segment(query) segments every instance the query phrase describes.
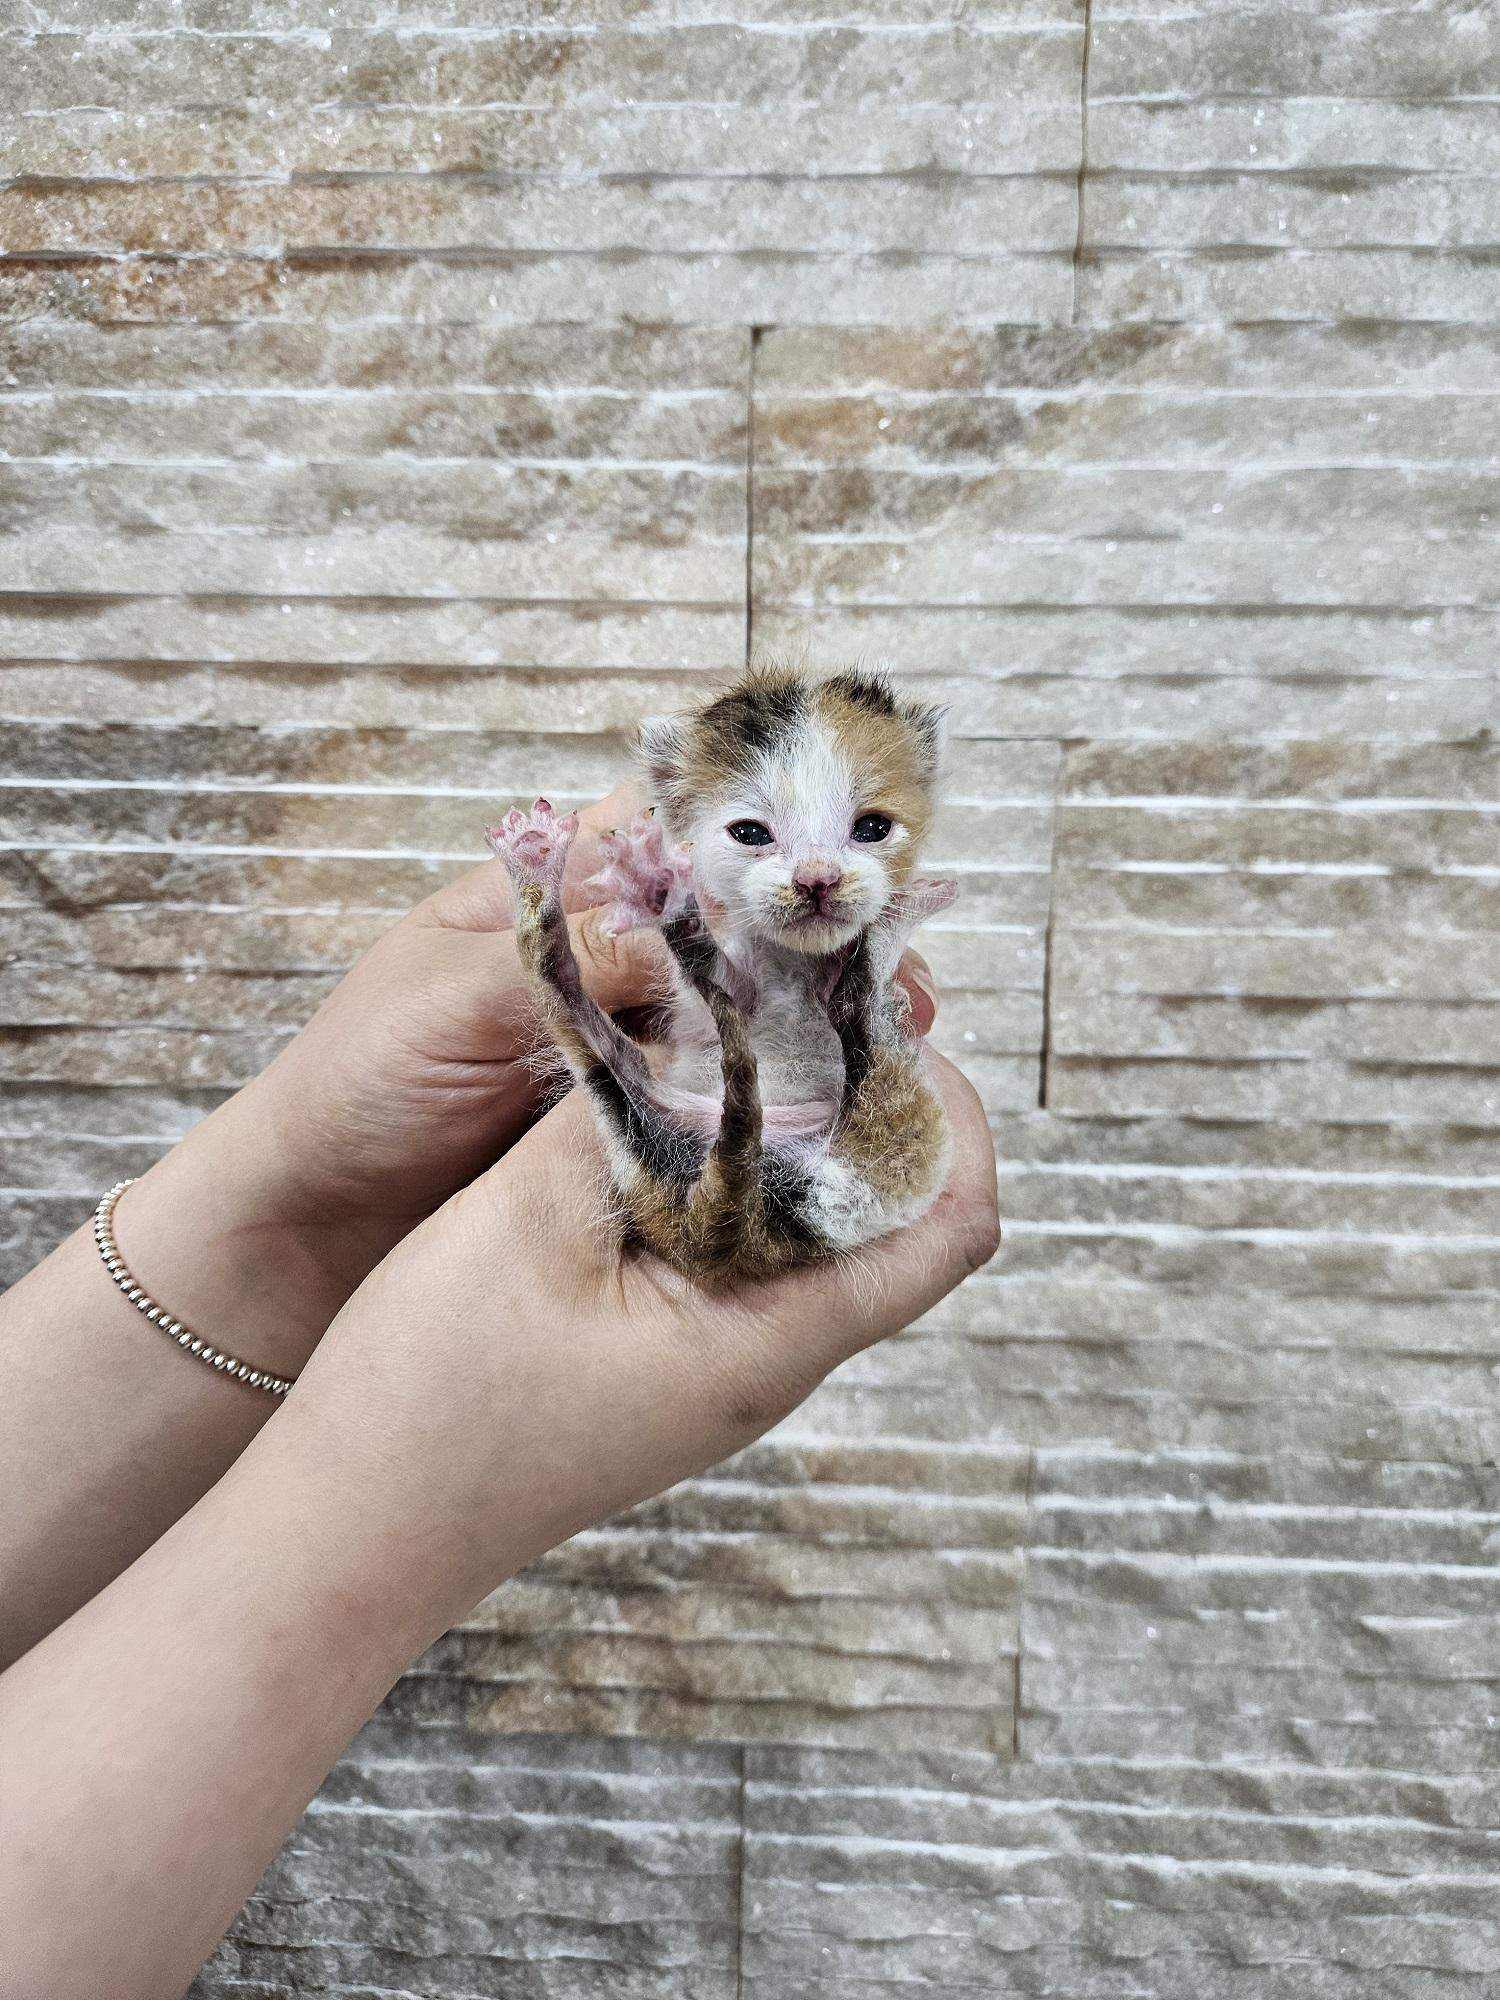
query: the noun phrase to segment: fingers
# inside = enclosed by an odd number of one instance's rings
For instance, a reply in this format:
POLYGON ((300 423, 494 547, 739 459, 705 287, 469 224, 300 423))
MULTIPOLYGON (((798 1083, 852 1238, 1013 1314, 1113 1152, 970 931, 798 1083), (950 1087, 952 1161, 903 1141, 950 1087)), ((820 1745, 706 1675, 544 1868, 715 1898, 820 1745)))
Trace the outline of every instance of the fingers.
POLYGON ((648 804, 645 793, 634 780, 627 780, 614 788, 606 797, 580 812, 581 828, 580 841, 590 834, 595 839, 625 824, 648 804))
POLYGON ((802 1395, 843 1359, 909 1325, 994 1256, 1000 1240, 996 1160, 986 1112, 974 1088, 950 1062, 929 1049, 926 1061, 927 1080, 943 1105, 952 1145, 947 1180, 935 1205, 923 1219, 833 1263, 809 1267, 767 1285, 758 1304, 753 1294, 741 1294, 741 1303, 766 1322, 765 1331, 792 1371, 809 1376, 802 1395))
POLYGON ((511 1210, 518 1200, 532 1219, 524 1232, 509 1220, 507 1237, 528 1234, 538 1246, 547 1282, 575 1288, 573 1296, 605 1299, 643 1334, 654 1328, 647 1345, 719 1438, 714 1457, 760 1433, 802 1401, 831 1370, 851 1355, 910 1324, 994 1256, 1000 1237, 995 1156, 984 1107, 968 1081, 947 1060, 928 1052, 928 1079, 943 1104, 952 1145, 947 1181, 933 1209, 922 1220, 836 1262, 808 1265, 781 1278, 706 1290, 654 1260, 624 1267, 611 1223, 607 1173, 584 1093, 575 1091, 527 1133, 488 1178, 511 1210))
POLYGON ((659 1004, 671 998, 674 988, 668 951, 659 933, 647 929, 614 934, 604 930, 605 909, 592 906, 569 918, 569 927, 585 987, 606 1013, 617 1013, 629 1008, 659 1004))
POLYGON ((907 949, 898 965, 895 979, 907 993, 911 1009, 912 1023, 918 1034, 925 1035, 930 1032, 938 1010, 939 992, 930 967, 920 953, 907 949))
POLYGON ((458 931, 495 932, 510 929, 513 921, 509 882, 504 870, 491 858, 466 871, 417 905, 403 921, 458 931))

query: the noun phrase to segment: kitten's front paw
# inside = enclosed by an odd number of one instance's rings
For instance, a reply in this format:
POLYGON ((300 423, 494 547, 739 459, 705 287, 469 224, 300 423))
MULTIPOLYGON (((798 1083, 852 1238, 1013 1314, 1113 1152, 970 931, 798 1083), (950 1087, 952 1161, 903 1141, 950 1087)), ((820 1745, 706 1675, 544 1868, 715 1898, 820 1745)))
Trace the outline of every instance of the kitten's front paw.
POLYGON ((918 877, 894 893, 887 908, 890 916, 896 921, 914 926, 950 907, 958 896, 959 886, 955 878, 918 877))
POLYGON ((692 864, 688 852, 670 841, 660 821, 649 811, 637 815, 626 827, 602 836, 604 865, 586 886, 600 893, 609 905, 604 921, 605 931, 616 934, 642 928, 656 928, 683 912, 693 900, 692 864))
POLYGON ((493 854, 502 862, 516 883, 537 883, 545 889, 559 892, 567 854, 578 831, 579 817, 574 811, 559 816, 546 798, 538 798, 529 813, 512 809, 498 826, 486 830, 486 840, 493 854))

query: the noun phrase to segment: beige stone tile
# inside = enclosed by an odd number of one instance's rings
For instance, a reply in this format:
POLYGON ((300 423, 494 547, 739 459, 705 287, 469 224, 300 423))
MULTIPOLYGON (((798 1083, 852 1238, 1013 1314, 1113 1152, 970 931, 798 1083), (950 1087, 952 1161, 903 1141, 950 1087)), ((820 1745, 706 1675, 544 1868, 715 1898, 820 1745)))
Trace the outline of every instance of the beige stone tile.
POLYGON ((369 1726, 345 1755, 191 1992, 199 2000, 317 1988, 352 2000, 376 1991, 499 1992, 540 2000, 579 2000, 607 1993, 642 2000, 732 2000, 736 1982, 740 1775, 735 1750, 658 1743, 634 1745, 484 1736, 452 1727, 421 1729, 382 1717, 369 1726))
POLYGON ((523 25, 455 6, 451 19, 384 15, 255 31, 77 33, 64 0, 55 26, 38 6, 16 39, 16 106, 0 145, 22 179, 0 194, 0 314, 11 320, 82 319, 167 325, 190 322, 664 320, 741 325, 823 317, 832 298, 853 318, 1062 321, 1072 309, 1083 19, 1070 0, 966 9, 866 7, 827 15, 795 5, 733 25, 708 8, 531 11, 523 25))
POLYGON ((650 254, 624 246, 607 254, 515 251, 427 256, 403 251, 299 252, 280 257, 88 255, 64 261, 42 256, 0 262, 0 319, 89 318, 155 325, 220 319, 368 323, 396 315, 430 325, 475 320, 488 324, 617 318, 742 325, 784 320, 929 323, 937 315, 960 322, 1048 323, 1068 318, 1073 294, 1072 257, 1066 249, 995 256, 854 251, 817 255, 790 250, 650 254))
POLYGON ((892 1738, 1002 1750, 1009 1746, 1014 1631, 1021 1577, 1014 1552, 1023 1527, 1027 1458, 1025 1451, 844 1442, 818 1424, 818 1398, 770 1440, 609 1526, 583 1534, 508 1585, 424 1659, 399 1698, 415 1712, 461 1716, 488 1729, 511 1730, 546 1712, 556 1727, 767 1741, 877 1745, 892 1738))
POLYGON ((163 1148, 181 1136, 220 1101, 217 1093, 173 1092, 117 1088, 107 1082, 79 1088, 15 1085, 0 1086, 0 1136, 9 1144, 75 1145, 150 1144, 163 1148))
MULTIPOLYGON (((1216 1284, 1192 1264, 1193 1240, 1185 1237, 1175 1277, 1161 1259, 1155 1279, 1088 1255, 1073 1255, 1058 1273, 1031 1268, 969 1284, 947 1323, 909 1334, 884 1348, 877 1362, 851 1363, 824 1393, 827 1418, 849 1436, 915 1433, 952 1441, 971 1434, 974 1411, 988 1411, 990 1434, 1002 1439, 1149 1452, 1174 1449, 1381 1459, 1431 1458, 1456 1463, 1488 1463, 1500 1446, 1489 1369, 1495 1306, 1492 1291, 1413 1300, 1372 1293, 1250 1290, 1222 1255, 1216 1284)), ((1006 1262, 1021 1254, 1027 1235, 1014 1231, 1006 1262)), ((1282 1276, 1297 1276, 1293 1260, 1282 1254, 1282 1276)))
MULTIPOLYGON (((269 34, 182 35, 150 50, 128 32, 103 38, 44 32, 19 39, 13 75, 14 102, 35 113, 105 105, 124 110, 147 104, 234 112, 259 102, 312 107, 324 102, 418 110, 442 105, 563 107, 601 119, 639 99, 662 105, 728 105, 748 114, 758 107, 817 103, 828 95, 846 107, 886 102, 895 50, 888 32, 812 23, 736 25, 720 19, 702 25, 602 26, 584 31, 536 27, 455 35, 412 28, 269 34)), ((954 105, 1029 97, 1061 98, 1076 86, 1080 31, 1057 32, 1057 23, 995 24, 977 30, 951 22, 910 24, 899 40, 907 94, 921 102, 954 105)))
POLYGON ((964 675, 971 715, 1000 734, 1095 738, 1468 739, 1500 720, 1490 582, 1487 362, 1466 331, 1385 325, 1363 328, 1149 326, 1074 329, 1051 340, 1027 332, 949 332, 931 344, 901 331, 790 329, 763 334, 755 354, 753 629, 761 644, 781 646, 807 617, 846 648, 921 662, 922 672, 964 675))
POLYGON ((610 253, 626 243, 638 251, 684 255, 796 249, 803 255, 910 252, 972 256, 1072 249, 1076 233, 1076 176, 1062 172, 1049 176, 868 176, 827 182, 770 177, 555 179, 532 176, 434 176, 275 186, 238 182, 185 185, 135 181, 29 184, 0 190, 0 236, 8 252, 229 251, 250 254, 387 247, 421 251, 610 253))
POLYGON ((6 450, 14 458, 148 462, 154 458, 205 465, 239 461, 277 463, 372 458, 468 460, 563 466, 578 460, 667 468, 684 461, 704 468, 738 467, 744 452, 743 390, 623 397, 613 388, 595 392, 585 384, 564 395, 499 389, 481 383, 441 389, 303 389, 295 385, 261 391, 142 389, 132 396, 77 390, 20 393, 6 402, 6 450))
POLYGON ((1488 245, 1436 253, 1420 249, 1379 249, 1355 252, 1310 250, 1293 258, 1280 253, 1209 250, 1116 255, 1090 252, 1080 268, 1079 295, 1082 318, 1097 322, 1170 319, 1323 320, 1338 316, 1362 321, 1393 315, 1413 321, 1494 320, 1500 284, 1488 245))
POLYGON ((1486 1462, 1496 1447, 1491 1368, 1500 1200, 1493 1168, 1493 1122, 1317 1124, 1351 1115, 1341 1098, 1322 1099, 1303 1081, 1303 1099, 1277 1121, 1244 1122, 1186 1105, 1183 1115, 1059 1117, 1054 1110, 994 1119, 1007 1238, 997 1262, 898 1341, 850 1364, 823 1393, 829 1422, 870 1437, 899 1422, 909 1433, 956 1441, 983 1420, 991 1438, 1072 1448, 1486 1462))
POLYGON ((95 1032, 161 1029, 166 1036, 188 1028, 214 1033, 241 1031, 291 1032, 301 1026, 335 984, 334 975, 279 972, 261 975, 238 970, 228 973, 194 971, 186 978, 176 964, 165 968, 102 968, 96 964, 34 964, 11 961, 0 972, 0 1026, 23 1029, 63 1027, 86 1018, 95 1032))
POLYGON ((164 1087, 173 1091, 231 1091, 244 1085, 273 1059, 288 1038, 289 1030, 206 1030, 195 1028, 98 1027, 91 1024, 0 1025, 0 1081, 25 1084, 89 1086, 106 1077, 121 1087, 164 1087))
POLYGON ((1078 304, 1084 318, 1451 320, 1487 317, 1496 213, 1493 138, 1480 108, 1500 61, 1490 21, 1428 9, 1277 7, 1245 10, 1100 8, 1093 17, 1089 70, 1089 159, 1097 170, 1083 206, 1078 304))
POLYGON ((1487 1827, 1494 1789, 1490 1777, 1390 1778, 1170 1762, 1065 1760, 1004 1766, 976 1757, 850 1757, 818 1752, 753 1749, 746 1763, 745 1993, 767 2000, 795 1992, 826 2000, 858 2000, 887 1986, 945 1993, 1067 1994, 1090 2000, 1141 1990, 1169 2000, 1301 2000, 1306 1994, 1399 1996, 1418 1978, 1442 1995, 1483 1992, 1496 1949, 1482 1908, 1495 1863, 1487 1827))
POLYGON ((1500 39, 1490 18, 1423 8, 1402 10, 1337 4, 1317 11, 1283 5, 1184 12, 1173 8, 1135 12, 1123 4, 1104 4, 1095 19, 1090 56, 1090 93, 1103 99, 1177 97, 1206 102, 1221 95, 1288 99, 1380 96, 1414 100, 1472 97, 1500 74, 1500 39))
POLYGON ((1092 747, 1065 761, 1053 909, 1050 1103, 1085 1116, 1149 1109, 1212 1116, 1494 1123, 1500 1108, 1500 1050, 1493 1014, 1500 974, 1491 900, 1500 776, 1489 744, 1387 747, 1333 742, 1247 750, 1237 746, 1092 747), (1185 899, 1173 897, 1174 882, 1192 882, 1185 899), (1268 881, 1303 888, 1260 893, 1268 881), (1129 884, 1118 897, 1105 884, 1112 878, 1129 884))
POLYGON ((1493 242, 1500 222, 1500 180, 1488 175, 1463 178, 1419 174, 1358 176, 1328 171, 1258 171, 1159 178, 1146 173, 1104 173, 1090 179, 1086 206, 1088 246, 1092 251, 1214 249, 1230 244, 1302 253, 1315 250, 1365 251, 1379 246, 1457 250, 1493 242))
POLYGON ((1247 170, 1341 174, 1493 174, 1500 165, 1500 138, 1485 103, 1457 99, 1413 100, 1401 96, 1189 97, 1101 99, 1090 96, 1088 153, 1091 168, 1167 174, 1247 170))
POLYGON ((729 667, 704 672, 701 660, 677 670, 660 662, 623 672, 609 667, 442 666, 411 664, 287 662, 273 658, 251 661, 164 661, 143 655, 71 662, 48 659, 0 661, 0 702, 8 716, 40 721, 196 723, 252 728, 274 722, 309 727, 501 730, 521 712, 542 732, 567 736, 617 730, 622 771, 628 765, 628 731, 643 715, 693 703, 729 667))
POLYGON ((778 104, 775 116, 733 116, 717 98, 698 105, 639 103, 602 106, 332 105, 328 110, 262 100, 254 113, 225 106, 214 116, 170 105, 140 106, 130 112, 79 107, 42 118, 0 110, 0 150, 18 174, 65 177, 159 176, 252 176, 265 173, 524 172, 595 174, 1064 173, 1078 166, 1080 31, 1048 56, 1045 86, 1035 94, 952 102, 885 97, 877 111, 839 101, 778 104))
MULTIPOLYGON (((328 28, 329 18, 324 0, 319 0, 164 0, 6 0, 0 11, 0 29, 156 31, 184 28, 216 33, 328 28)), ((754 10, 757 24, 795 27, 836 21, 850 27, 895 28, 962 21, 970 27, 1073 24, 1079 11, 1075 0, 963 0, 848 0, 843 0, 834 18, 823 0, 765 0, 754 10)), ((722 0, 528 0, 524 26, 561 28, 723 25, 722 0)), ((470 0, 361 0, 340 9, 339 20, 346 25, 394 30, 400 28, 502 30, 493 12, 470 0)))
POLYGON ((325 940, 338 936, 342 925, 392 921, 462 870, 461 865, 405 856, 298 856, 183 850, 168 854, 154 848, 105 847, 0 850, 0 906, 17 926, 61 921, 81 940, 93 936, 92 924, 103 924, 100 956, 113 963, 155 962, 154 924, 165 937, 179 912, 201 922, 217 914, 224 928, 209 935, 236 938, 242 926, 265 925, 268 936, 325 940), (133 956, 128 934, 130 924, 141 925, 140 957, 133 956))
POLYGON ((1412 1069, 1405 1065, 1354 1065, 1335 1061, 1153 1062, 1093 1057, 1058 1059, 1051 1073, 1048 1101, 1066 1115, 1099 1116, 1174 1115, 1283 1120, 1305 1116, 1366 1122, 1396 1120, 1500 1126, 1500 1082, 1492 1066, 1412 1069))
POLYGON ((0 595, 0 660, 147 660, 385 666, 535 667, 732 669, 743 662, 744 613, 738 602, 673 605, 576 601, 448 600, 429 605, 386 597, 217 597, 0 595))
POLYGON ((1500 1576, 1479 1551, 1497 1500, 1490 1472, 1449 1466, 1314 1463, 1065 1452, 1039 1454, 1033 1496, 1021 1737, 1038 1759, 1083 1755, 1250 1759, 1431 1772, 1493 1771, 1496 1763, 1491 1644, 1500 1605, 1500 1576))
POLYGON ((506 543, 411 533, 395 525, 386 530, 288 538, 268 535, 173 533, 105 535, 87 529, 10 534, 0 546, 0 590, 68 595, 84 574, 102 591, 140 591, 164 595, 198 592, 258 597, 371 596, 432 600, 485 598, 497 590, 540 601, 594 597, 647 604, 732 602, 744 581, 743 531, 676 549, 582 535, 506 543))
MULTIPOLYGON (((800 651, 816 633, 818 659, 833 664, 870 656, 901 660, 912 686, 949 705, 958 724, 978 734, 1035 738, 1062 725, 1074 738, 1160 736, 1168 722, 1216 739, 1227 728, 1242 738, 1306 740, 1322 731, 1345 739, 1471 740, 1499 721, 1494 675, 1469 671, 1435 673, 1426 680, 1404 668, 1420 658, 1422 619, 1407 620, 1405 648, 1385 622, 1368 624, 1364 637, 1383 641, 1400 674, 1320 679, 1288 624, 1311 630, 1308 618, 1217 620, 1216 654, 1228 669, 1232 644, 1250 634, 1296 673, 1291 684, 1278 680, 1275 711, 1269 711, 1262 677, 1222 670, 1213 676, 1213 712, 1198 699, 1190 670, 1164 676, 1067 674, 1057 621, 1025 616, 1002 624, 1055 651, 1054 671, 981 674, 920 673, 925 662, 957 643, 983 662, 987 615, 916 612, 842 615, 822 609, 756 620, 766 650, 800 651)), ((132 657, 66 661, 47 656, 0 661, 0 701, 9 715, 40 719, 203 720, 248 726, 269 722, 397 728, 503 726, 524 700, 526 715, 551 734, 629 727, 640 715, 692 702, 717 678, 697 661, 632 666, 627 674, 605 667, 445 666, 402 663, 164 660, 150 658, 149 647, 132 657)), ((1433 622, 1432 650, 1480 654, 1484 618, 1433 622)), ((1080 614, 1145 656, 1146 633, 1138 621, 1080 614)), ((1351 656, 1357 643, 1354 621, 1329 619, 1351 656)), ((1031 753, 1041 764, 1054 754, 1044 740, 1031 753)), ((1155 621, 1163 647, 1174 635, 1166 621, 1155 621)), ((1182 617, 1182 638, 1194 636, 1194 616, 1182 617)))
POLYGON ((1054 329, 937 329, 788 327, 764 330, 756 344, 756 387, 779 398, 814 398, 863 391, 872 395, 1047 392, 1212 390, 1310 394, 1315 391, 1493 392, 1497 335, 1485 324, 1428 325, 1385 321, 1371 324, 1202 326, 1168 324, 1054 329))
POLYGON ((534 399, 539 421, 545 418, 547 396, 630 394, 638 423, 655 403, 695 399, 708 422, 724 427, 723 407, 713 397, 743 398, 750 341, 745 328, 546 324, 491 327, 468 325, 433 327, 398 321, 358 328, 319 325, 233 324, 148 328, 124 323, 54 322, 0 325, 0 365, 6 390, 41 391, 106 389, 307 392, 333 389, 425 392, 479 387, 534 399))

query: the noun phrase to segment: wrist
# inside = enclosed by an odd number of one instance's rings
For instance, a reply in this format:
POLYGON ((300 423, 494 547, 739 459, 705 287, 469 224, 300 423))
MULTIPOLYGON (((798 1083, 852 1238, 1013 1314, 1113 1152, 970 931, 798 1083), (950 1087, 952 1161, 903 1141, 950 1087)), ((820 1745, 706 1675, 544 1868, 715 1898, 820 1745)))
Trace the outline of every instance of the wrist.
POLYGON ((388 1229, 329 1200, 283 1140, 253 1084, 223 1105, 151 1168, 123 1198, 114 1222, 119 1251, 138 1283, 153 1299, 209 1341, 273 1373, 296 1375, 333 1318, 395 1239, 388 1229))

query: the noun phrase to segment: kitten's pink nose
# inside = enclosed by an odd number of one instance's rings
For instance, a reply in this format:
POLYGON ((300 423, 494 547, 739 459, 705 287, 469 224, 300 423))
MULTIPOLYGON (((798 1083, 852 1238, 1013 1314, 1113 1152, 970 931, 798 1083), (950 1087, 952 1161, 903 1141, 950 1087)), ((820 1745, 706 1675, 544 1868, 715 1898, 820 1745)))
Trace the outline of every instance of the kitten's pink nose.
POLYGON ((815 904, 821 904, 826 893, 835 887, 841 879, 842 871, 837 865, 826 861, 812 861, 799 864, 794 868, 792 880, 795 887, 807 896, 815 904))
POLYGON ((793 873, 793 880, 796 887, 813 890, 831 887, 839 881, 842 870, 830 861, 811 861, 797 864, 793 873))

